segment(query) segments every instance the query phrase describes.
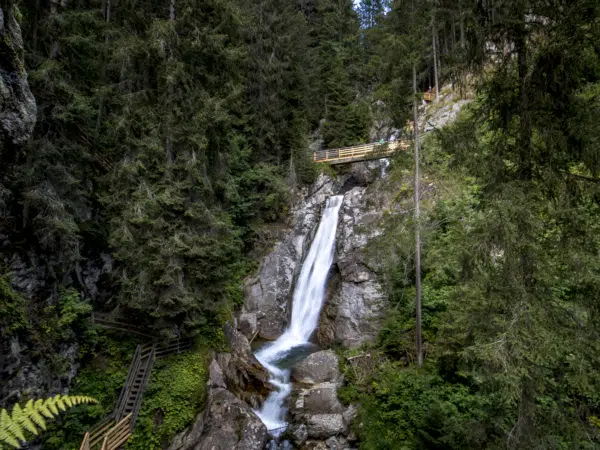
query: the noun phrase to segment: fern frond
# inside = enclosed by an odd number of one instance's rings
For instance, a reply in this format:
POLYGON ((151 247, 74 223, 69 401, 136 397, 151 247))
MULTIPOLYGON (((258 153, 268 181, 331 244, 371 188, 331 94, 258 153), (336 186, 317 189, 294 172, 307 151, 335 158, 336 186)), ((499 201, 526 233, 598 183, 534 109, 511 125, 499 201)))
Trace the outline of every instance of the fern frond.
POLYGON ((52 415, 51 417, 59 415, 59 411, 55 404, 55 397, 52 397, 45 400, 44 405, 51 411, 52 415))
POLYGON ((23 420, 24 412, 20 405, 18 403, 13 406, 12 414, 11 412, 12 425, 10 428, 10 430, 19 441, 25 441, 25 438, 22 426, 19 426, 23 420))
POLYGON ((12 431, 13 425, 12 419, 6 410, 2 409, 0 412, 0 443, 5 443, 15 448, 20 448, 19 443, 17 439, 12 431))
POLYGON ((46 430, 46 421, 44 417, 52 419, 60 413, 68 408, 79 404, 88 403, 98 403, 95 399, 85 396, 65 396, 57 395, 46 399, 30 400, 22 407, 18 404, 14 405, 10 415, 5 409, 0 409, 0 450, 2 450, 7 445, 17 449, 21 448, 21 442, 26 441, 25 432, 27 431, 35 435, 39 434, 39 429, 46 430))
MULTIPOLYGON (((33 400, 29 400, 23 409, 24 413, 22 417, 21 423, 24 429, 30 432, 35 435, 38 435, 38 428, 36 427, 35 420, 33 417, 37 412, 34 410, 34 406, 33 400)), ((43 427, 45 430, 45 421, 43 427)))

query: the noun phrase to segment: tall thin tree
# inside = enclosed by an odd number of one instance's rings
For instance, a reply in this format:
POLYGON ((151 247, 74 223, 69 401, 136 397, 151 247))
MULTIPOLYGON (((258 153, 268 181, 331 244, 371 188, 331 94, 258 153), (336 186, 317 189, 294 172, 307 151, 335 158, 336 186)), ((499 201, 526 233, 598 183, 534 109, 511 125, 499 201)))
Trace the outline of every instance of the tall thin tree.
POLYGON ((434 77, 435 87, 435 101, 437 104, 439 97, 439 87, 438 64, 438 57, 437 38, 435 18, 435 9, 432 9, 431 25, 432 31, 432 36, 433 58, 434 77))
POLYGON ((418 367, 421 367, 423 362, 421 328, 421 256, 420 233, 420 202, 419 157, 419 136, 418 115, 417 92, 417 86, 416 65, 413 61, 412 73, 413 85, 413 118, 414 124, 413 128, 414 136, 414 163, 415 167, 414 174, 415 208, 414 212, 415 226, 415 242, 416 250, 415 254, 416 314, 416 334, 417 356, 418 367))

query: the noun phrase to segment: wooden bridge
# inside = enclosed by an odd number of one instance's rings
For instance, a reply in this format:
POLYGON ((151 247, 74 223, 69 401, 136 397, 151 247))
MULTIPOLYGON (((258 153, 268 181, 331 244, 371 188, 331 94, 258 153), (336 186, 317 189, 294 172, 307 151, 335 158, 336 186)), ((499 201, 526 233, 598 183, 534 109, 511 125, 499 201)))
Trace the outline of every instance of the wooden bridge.
POLYGON ((331 165, 375 159, 385 158, 398 150, 408 150, 411 146, 411 140, 399 140, 385 143, 378 143, 380 142, 339 148, 323 150, 313 152, 313 161, 316 163, 327 163, 331 165))
MULTIPOLYGON (((86 433, 80 446, 80 450, 115 450, 121 447, 132 435, 141 405, 144 391, 147 385, 156 358, 164 357, 169 355, 182 353, 192 348, 193 344, 193 339, 182 340, 178 339, 159 345, 153 340, 137 346, 124 384, 114 410, 103 420, 86 433)), ((109 315, 94 313, 92 317, 93 322, 103 327, 132 333, 141 336, 147 337, 151 334, 118 319, 113 319, 109 315)))

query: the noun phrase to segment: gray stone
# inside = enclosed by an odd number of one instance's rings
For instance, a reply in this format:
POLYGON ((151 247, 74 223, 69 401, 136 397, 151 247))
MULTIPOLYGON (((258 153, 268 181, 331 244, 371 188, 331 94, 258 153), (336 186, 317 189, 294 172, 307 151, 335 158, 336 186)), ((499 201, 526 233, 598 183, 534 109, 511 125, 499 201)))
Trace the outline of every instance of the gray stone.
POLYGON ((238 324, 238 328, 241 333, 249 340, 253 339, 256 335, 258 327, 257 326, 257 318, 256 313, 242 313, 239 317, 238 324))
POLYGON ((294 366, 292 370, 291 376, 293 380, 301 383, 314 384, 337 380, 339 376, 338 359, 336 354, 331 350, 326 350, 311 354, 306 358, 294 366))
POLYGON ((346 424, 351 424, 357 416, 358 414, 358 407, 355 405, 350 405, 343 413, 343 417, 346 424))
POLYGON ((343 434, 347 432, 347 427, 341 414, 317 414, 319 415, 308 416, 307 420, 308 434, 310 438, 323 439, 340 434, 343 434))
POLYGON ((293 207, 290 221, 293 225, 280 241, 276 242, 272 250, 264 259, 260 266, 256 276, 247 279, 244 288, 244 300, 243 313, 255 313, 257 323, 258 337, 269 340, 274 340, 282 334, 286 326, 291 298, 293 294, 293 285, 310 244, 311 239, 316 230, 321 213, 327 198, 334 194, 339 187, 338 182, 322 174, 309 189, 304 189, 301 194, 302 200, 293 207))
POLYGON ((303 412, 308 415, 323 413, 340 413, 343 411, 343 407, 339 401, 337 395, 337 386, 333 383, 324 383, 305 391, 303 402, 303 412))
POLYGON ((226 384, 225 384, 223 372, 217 361, 213 359, 209 367, 209 376, 208 385, 209 389, 214 388, 226 388, 226 384))
POLYGON ((334 437, 331 437, 325 441, 326 445, 329 450, 341 450, 345 447, 344 446, 338 439, 334 437))
POLYGON ((0 68, 0 125, 5 136, 14 144, 23 144, 30 136, 36 121, 37 107, 35 101, 28 84, 24 58, 23 41, 17 17, 20 14, 14 0, 5 0, 0 7, 0 37, 5 47, 0 68))
POLYGON ((239 397, 255 407, 257 407, 271 390, 268 373, 255 357, 252 351, 249 343, 246 337, 229 325, 227 323, 224 327, 224 332, 230 352, 224 352, 216 354, 215 358, 222 372, 224 381, 228 389, 239 397))
POLYGON ((292 440, 296 446, 301 446, 307 441, 308 435, 307 426, 304 424, 295 424, 290 427, 290 433, 292 437, 292 440))
POLYGON ((199 416, 190 430, 177 436, 168 449, 170 450, 262 450, 267 442, 268 433, 266 427, 247 405, 225 389, 215 389, 210 394, 205 412, 199 416))

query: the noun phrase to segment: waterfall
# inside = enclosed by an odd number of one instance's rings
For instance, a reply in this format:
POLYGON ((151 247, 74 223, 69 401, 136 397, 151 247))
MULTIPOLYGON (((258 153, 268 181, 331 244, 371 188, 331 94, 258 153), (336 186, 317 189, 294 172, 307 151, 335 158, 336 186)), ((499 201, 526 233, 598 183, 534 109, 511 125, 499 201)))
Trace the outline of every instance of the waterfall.
POLYGON ((271 432, 276 435, 284 431, 286 427, 284 401, 291 391, 290 370, 277 367, 277 362, 284 358, 293 349, 307 344, 318 323, 320 312, 324 301, 327 276, 333 260, 334 248, 339 210, 342 204, 343 196, 334 196, 327 199, 326 207, 309 251, 301 270, 293 296, 291 323, 284 333, 274 342, 265 346, 256 353, 256 357, 269 372, 271 382, 276 389, 269 395, 261 410, 255 412, 271 432))

